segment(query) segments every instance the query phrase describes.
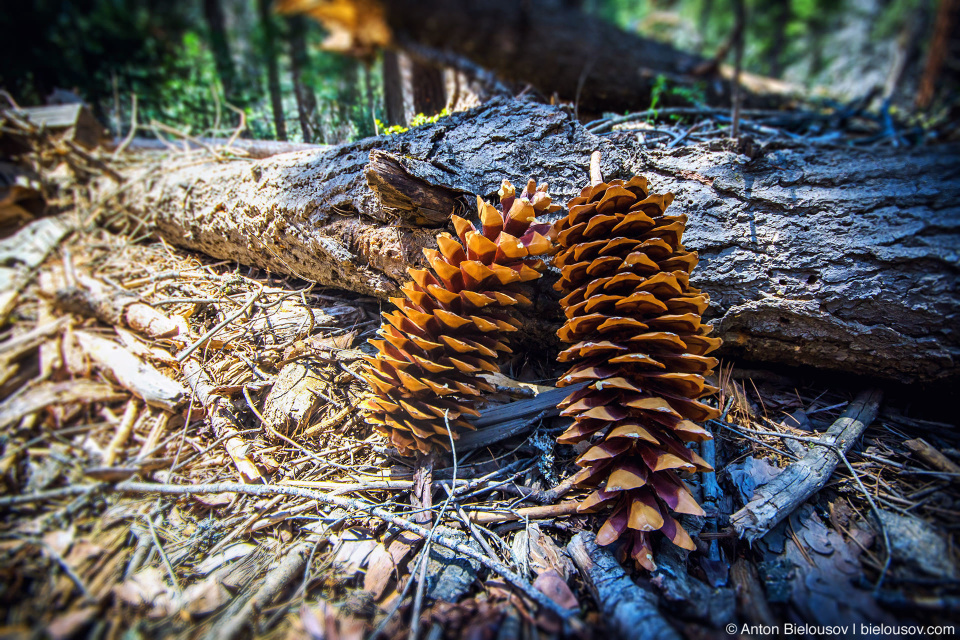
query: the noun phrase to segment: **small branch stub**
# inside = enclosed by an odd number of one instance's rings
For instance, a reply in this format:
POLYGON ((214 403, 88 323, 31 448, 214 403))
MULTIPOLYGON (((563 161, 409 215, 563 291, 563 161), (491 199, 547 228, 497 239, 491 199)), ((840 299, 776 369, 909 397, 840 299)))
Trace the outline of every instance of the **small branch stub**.
POLYGON ((603 178, 600 166, 601 155, 600 151, 595 151, 591 154, 590 163, 590 174, 591 186, 595 186, 603 182, 603 178))

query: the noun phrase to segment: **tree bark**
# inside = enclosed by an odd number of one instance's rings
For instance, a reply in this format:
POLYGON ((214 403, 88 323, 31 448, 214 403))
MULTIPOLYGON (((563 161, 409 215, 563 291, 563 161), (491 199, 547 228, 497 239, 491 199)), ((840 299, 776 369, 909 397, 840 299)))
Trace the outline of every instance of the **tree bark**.
POLYGON ((285 141, 287 137, 283 109, 276 49, 276 32, 271 11, 271 0, 258 0, 257 4, 263 29, 264 55, 267 67, 268 77, 268 85, 275 128, 275 135, 277 140, 285 141))
POLYGON ((423 114, 429 116, 439 113, 444 107, 446 103, 445 86, 442 69, 436 66, 414 61, 412 69, 412 80, 413 106, 415 114, 423 114))
MULTIPOLYGON (((126 191, 118 195, 135 214, 153 219, 159 233, 169 242, 212 255, 383 298, 396 294, 409 266, 422 265, 422 247, 433 246, 450 209, 473 217, 474 193, 493 201, 503 177, 521 185, 529 175, 549 182, 554 200, 564 203, 588 183, 589 154, 600 149, 606 179, 644 173, 657 191, 677 194, 670 211, 689 215, 684 243, 701 254, 692 281, 712 296, 709 312, 725 342, 723 353, 751 360, 813 366, 904 381, 943 379, 960 375, 960 294, 958 290, 960 214, 960 147, 952 146, 867 151, 806 146, 770 150, 752 159, 737 152, 736 141, 725 140, 668 150, 639 149, 633 136, 600 138, 589 133, 562 108, 499 100, 399 135, 369 139, 322 150, 291 153, 260 161, 197 164, 195 160, 132 177, 126 191)), ((559 314, 549 275, 540 283, 526 338, 542 349, 552 348, 559 314)))
POLYGON ((383 51, 383 69, 382 73, 386 123, 392 126, 396 125, 405 126, 406 122, 404 107, 403 82, 400 69, 399 54, 394 51, 383 51))

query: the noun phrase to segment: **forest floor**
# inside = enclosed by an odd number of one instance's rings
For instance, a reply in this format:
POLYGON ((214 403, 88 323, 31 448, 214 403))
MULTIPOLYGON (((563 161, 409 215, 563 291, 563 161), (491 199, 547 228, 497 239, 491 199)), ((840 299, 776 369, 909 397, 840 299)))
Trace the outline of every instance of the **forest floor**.
MULTIPOLYGON (((521 354, 505 366, 483 416, 505 437, 438 460, 431 475, 435 503, 427 513, 411 507, 411 494, 422 492, 424 479, 365 422, 358 406, 367 391, 356 369, 380 323, 381 302, 185 252, 151 238, 148 228, 128 218, 122 230, 77 188, 61 203, 62 214, 40 220, 0 243, 0 264, 7 265, 0 325, 0 611, 3 637, 105 638, 258 636, 331 638, 404 637, 418 624, 420 638, 604 636, 611 604, 586 565, 567 556, 568 545, 599 526, 598 516, 578 514, 549 491, 573 474, 577 450, 554 442, 569 421, 555 410, 560 366, 547 354, 521 354), (134 319, 130 302, 150 309, 134 319)), ((683 520, 699 547, 687 556, 663 541, 654 574, 626 569, 641 592, 654 595, 649 616, 661 617, 687 638, 746 636, 742 625, 954 625, 959 622, 960 435, 957 426, 924 419, 926 407, 890 397, 821 491, 752 546, 737 538, 729 518, 789 465, 805 456, 863 389, 864 381, 752 368, 725 361, 718 382, 723 417, 705 425, 716 438, 699 451, 717 470, 688 480, 708 516, 683 520)))

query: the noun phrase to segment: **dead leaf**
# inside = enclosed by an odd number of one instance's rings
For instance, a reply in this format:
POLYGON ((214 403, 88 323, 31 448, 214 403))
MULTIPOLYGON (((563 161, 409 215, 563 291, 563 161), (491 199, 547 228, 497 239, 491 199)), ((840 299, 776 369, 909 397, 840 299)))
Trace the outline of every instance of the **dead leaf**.
POLYGON ((579 608, 579 602, 565 581, 555 569, 549 569, 538 576, 533 585, 536 588, 558 605, 563 608, 568 609, 579 608))
POLYGON ((174 610, 173 601, 168 587, 165 583, 160 569, 156 567, 146 567, 113 589, 114 595, 123 602, 137 608, 148 608, 151 617, 163 617, 174 610))
POLYGON ((51 640, 64 640, 76 636, 92 621, 98 610, 97 606, 89 606, 70 611, 66 613, 59 615, 47 626, 46 631, 51 640))
POLYGON ((212 556, 206 558, 193 568, 202 575, 207 575, 230 561, 245 557, 257 549, 256 545, 248 543, 237 543, 227 547, 220 552, 212 556))
POLYGON ((385 547, 382 543, 373 550, 368 558, 368 568, 364 578, 364 590, 370 592, 375 599, 379 599, 393 576, 399 579, 401 566, 421 540, 420 536, 407 532, 402 532, 385 547))
POLYGON ((331 543, 336 548, 334 562, 339 565, 341 570, 348 575, 353 575, 366 565, 367 559, 378 544, 377 540, 372 537, 370 533, 359 528, 352 528, 343 531, 340 535, 331 536, 331 543))
POLYGON ((180 600, 182 610, 194 616, 201 616, 211 613, 219 608, 229 600, 230 596, 226 590, 214 576, 186 588, 183 592, 180 600))

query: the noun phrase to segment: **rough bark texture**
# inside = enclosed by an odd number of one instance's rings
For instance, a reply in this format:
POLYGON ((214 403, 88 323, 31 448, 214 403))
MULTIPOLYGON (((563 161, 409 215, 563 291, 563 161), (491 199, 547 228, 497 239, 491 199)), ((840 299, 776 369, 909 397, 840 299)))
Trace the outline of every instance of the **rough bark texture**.
POLYGON ((580 532, 568 544, 567 551, 590 589, 601 611, 613 638, 649 638, 657 640, 679 640, 680 636, 659 613, 657 595, 651 590, 637 585, 624 570, 610 551, 597 545, 594 533, 580 532))
MULTIPOLYGON (((420 211, 417 202, 454 202, 459 192, 494 199, 503 177, 520 184, 529 176, 548 181, 555 200, 563 203, 588 181, 589 154, 598 148, 603 154, 603 173, 608 179, 640 173, 649 176, 656 191, 674 191, 674 208, 690 217, 684 242, 702 256, 692 280, 712 295, 708 316, 715 318, 727 353, 755 360, 814 366, 906 381, 956 377, 960 371, 960 293, 956 284, 960 263, 960 150, 956 147, 877 150, 826 149, 820 146, 769 150, 751 160, 728 141, 660 151, 639 149, 632 136, 603 139, 588 133, 564 110, 548 106, 499 100, 406 133, 319 150, 287 154, 258 162, 186 164, 143 176, 120 197, 139 215, 151 215, 166 240, 223 259, 231 259, 381 298, 396 294, 409 266, 421 263, 423 246, 433 246, 439 228, 411 226, 412 220, 436 220, 439 209, 420 211), (408 203, 394 193, 386 207, 367 182, 375 184, 418 184, 408 203), (393 161, 369 162, 374 150, 392 154, 393 161), (380 181, 378 166, 392 167, 380 181)), ((541 286, 538 306, 529 315, 534 326, 548 329, 557 313, 549 286, 541 286)))

